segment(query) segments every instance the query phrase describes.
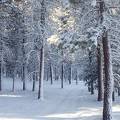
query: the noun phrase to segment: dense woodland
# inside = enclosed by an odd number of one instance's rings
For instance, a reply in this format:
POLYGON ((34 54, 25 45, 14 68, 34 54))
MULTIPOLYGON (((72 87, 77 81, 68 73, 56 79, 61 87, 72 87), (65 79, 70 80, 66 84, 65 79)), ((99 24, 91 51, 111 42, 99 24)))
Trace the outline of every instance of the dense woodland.
POLYGON ((60 88, 64 89, 64 84, 67 83, 71 85, 75 82, 77 86, 80 81, 84 81, 84 84, 90 93, 92 95, 97 93, 97 97, 96 100, 103 101, 103 120, 112 120, 112 101, 115 101, 116 95, 120 97, 120 46, 119 48, 120 42, 120 0, 0 0, 0 91, 4 91, 4 87, 2 83, 4 79, 8 80, 11 79, 12 85, 12 91, 15 92, 16 85, 16 81, 20 81, 22 84, 21 88, 23 91, 27 90, 27 84, 29 81, 32 85, 32 91, 36 91, 36 86, 38 86, 38 99, 44 99, 44 91, 43 86, 46 81, 54 86, 54 82, 58 82, 60 84, 60 88))

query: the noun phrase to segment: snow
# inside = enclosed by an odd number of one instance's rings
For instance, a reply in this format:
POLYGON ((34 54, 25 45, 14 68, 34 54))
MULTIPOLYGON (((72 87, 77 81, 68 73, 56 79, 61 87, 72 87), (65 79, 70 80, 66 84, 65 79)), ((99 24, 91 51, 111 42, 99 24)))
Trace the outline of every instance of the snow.
POLYGON ((91 4, 94 8, 96 5, 96 0, 93 0, 91 4))
MULTIPOLYGON (((0 94, 0 120, 90 120, 101 120, 102 118, 102 102, 99 102, 96 100, 97 96, 95 95, 91 96, 88 92, 86 87, 85 87, 83 82, 79 81, 79 84, 77 85, 73 82, 72 85, 68 85, 66 82, 63 89, 60 88, 60 83, 54 81, 54 85, 50 85, 50 82, 44 82, 44 101, 42 101, 37 99, 37 90, 34 92, 31 91, 32 87, 32 82, 28 82, 27 85, 27 90, 25 91, 20 90, 22 89, 22 88, 19 81, 17 80, 15 84, 16 84, 15 91, 14 93, 10 91, 12 85, 11 80, 4 80, 3 83, 4 87, 2 92, 0 94)), ((120 116, 120 98, 117 98, 113 108, 114 116, 115 120, 119 120, 120 116)))

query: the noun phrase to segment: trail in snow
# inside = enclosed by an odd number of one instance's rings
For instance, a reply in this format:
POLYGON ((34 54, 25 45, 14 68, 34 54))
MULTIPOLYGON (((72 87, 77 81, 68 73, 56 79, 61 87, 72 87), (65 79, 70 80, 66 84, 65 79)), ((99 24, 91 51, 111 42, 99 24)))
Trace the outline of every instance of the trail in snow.
MULTIPOLYGON (((95 95, 91 96, 88 92, 86 86, 85 88, 83 82, 80 82, 79 85, 75 85, 75 82, 71 85, 65 84, 64 89, 60 89, 60 84, 56 83, 53 84, 55 85, 51 85, 47 82, 46 84, 45 82, 44 89, 45 99, 46 100, 42 101, 37 100, 37 90, 36 92, 32 92, 30 91, 31 87, 29 84, 28 90, 24 92, 20 90, 20 86, 17 86, 15 93, 5 91, 0 93, 0 120, 90 120, 101 120, 102 116, 102 103, 96 101, 96 97, 95 95)), ((119 120, 120 116, 120 105, 119 107, 118 103, 120 100, 118 97, 118 99, 114 104, 114 109, 113 107, 114 113, 114 117, 118 120, 119 120)))

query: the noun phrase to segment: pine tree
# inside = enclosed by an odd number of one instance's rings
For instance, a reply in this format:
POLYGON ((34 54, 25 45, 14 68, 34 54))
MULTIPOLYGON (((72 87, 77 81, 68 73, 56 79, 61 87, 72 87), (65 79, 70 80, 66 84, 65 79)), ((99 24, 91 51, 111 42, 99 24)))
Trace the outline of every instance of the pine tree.
POLYGON ((110 42, 108 38, 108 34, 106 30, 106 28, 103 35, 103 43, 104 59, 104 63, 105 75, 104 90, 104 98, 103 113, 103 120, 112 120, 112 101, 113 85, 113 77, 112 64, 111 55, 111 51, 110 42))
POLYGON ((40 17, 41 31, 42 36, 41 39, 42 43, 40 51, 40 61, 39 76, 39 88, 38 95, 38 99, 43 99, 43 86, 44 72, 44 49, 45 35, 45 8, 46 10, 45 5, 45 0, 42 0, 41 3, 41 17, 40 17))

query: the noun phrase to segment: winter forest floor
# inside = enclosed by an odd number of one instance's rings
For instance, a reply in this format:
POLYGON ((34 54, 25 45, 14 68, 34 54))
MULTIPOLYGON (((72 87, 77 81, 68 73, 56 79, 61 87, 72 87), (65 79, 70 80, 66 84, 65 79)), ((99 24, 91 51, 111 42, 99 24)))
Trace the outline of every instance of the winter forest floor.
MULTIPOLYGON (((4 91, 0 93, 0 120, 101 120, 102 116, 102 104, 101 102, 97 102, 96 98, 97 98, 95 95, 91 96, 88 92, 86 87, 84 86, 83 82, 79 82, 77 86, 74 82, 72 85, 68 85, 67 82, 64 86, 64 89, 60 89, 60 84, 57 83, 57 82, 52 85, 48 82, 45 83, 44 88, 44 99, 43 101, 37 100, 37 91, 33 92, 31 90, 30 91, 31 87, 30 85, 26 86, 28 87, 26 91, 24 91, 20 90, 20 86, 16 83, 16 88, 17 88, 14 93, 10 91, 11 81, 10 83, 6 82, 8 83, 3 83, 6 88, 4 88, 4 91)), ((117 98, 113 108, 114 116, 115 120, 119 120, 120 116, 120 98, 117 98)))

